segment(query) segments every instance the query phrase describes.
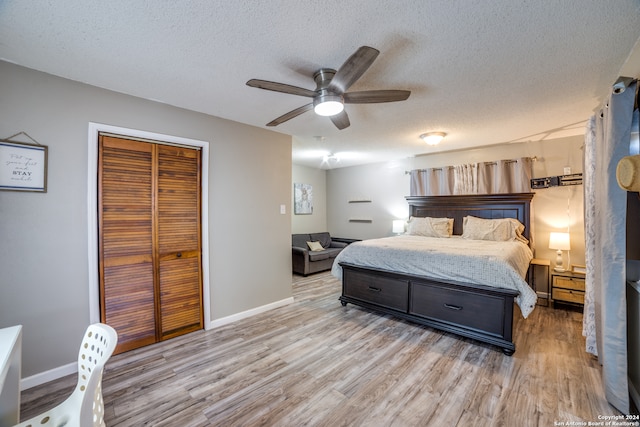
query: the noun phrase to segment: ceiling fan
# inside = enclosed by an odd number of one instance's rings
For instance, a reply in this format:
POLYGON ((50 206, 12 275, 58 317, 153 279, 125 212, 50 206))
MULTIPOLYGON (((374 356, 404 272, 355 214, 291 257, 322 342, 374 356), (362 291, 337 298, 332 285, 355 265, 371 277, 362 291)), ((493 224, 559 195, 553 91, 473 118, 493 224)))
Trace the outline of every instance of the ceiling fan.
POLYGON ((323 68, 314 73, 313 78, 316 84, 316 90, 311 90, 282 83, 253 79, 246 82, 248 86, 279 92, 312 98, 312 102, 291 111, 269 122, 266 126, 276 126, 312 109, 319 115, 328 116, 337 128, 341 130, 347 128, 350 124, 349 118, 344 108, 344 104, 358 104, 392 102, 407 100, 411 92, 404 90, 375 90, 351 92, 346 92, 365 72, 379 55, 379 50, 366 46, 362 46, 354 53, 346 61, 338 70, 323 68))

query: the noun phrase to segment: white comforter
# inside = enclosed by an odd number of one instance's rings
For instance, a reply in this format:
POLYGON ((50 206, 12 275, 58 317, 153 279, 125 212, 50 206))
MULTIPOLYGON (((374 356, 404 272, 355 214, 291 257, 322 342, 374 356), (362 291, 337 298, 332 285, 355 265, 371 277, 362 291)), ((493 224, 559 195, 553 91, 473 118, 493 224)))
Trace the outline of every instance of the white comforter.
POLYGON ((535 307, 537 295, 528 285, 524 279, 530 262, 533 256, 529 247, 521 242, 503 242, 463 239, 459 237, 445 238, 437 238, 407 235, 399 236, 367 240, 353 243, 340 252, 333 264, 332 273, 336 278, 342 279, 342 269, 338 263, 342 262, 367 267, 373 267, 386 270, 424 276, 432 279, 445 281, 449 280, 517 290, 519 294, 515 299, 525 319, 535 307))

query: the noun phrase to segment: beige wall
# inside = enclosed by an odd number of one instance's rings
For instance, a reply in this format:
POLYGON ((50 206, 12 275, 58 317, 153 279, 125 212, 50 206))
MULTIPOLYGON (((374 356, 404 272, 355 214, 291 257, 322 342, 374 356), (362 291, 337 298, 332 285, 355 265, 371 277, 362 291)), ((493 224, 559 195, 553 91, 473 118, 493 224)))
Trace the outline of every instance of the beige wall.
POLYGON ((5 138, 22 130, 49 148, 48 193, 0 192, 0 327, 23 324, 23 377, 28 377, 75 361, 81 335, 89 322, 87 177, 88 163, 88 123, 93 122, 210 142, 209 201, 210 280, 211 312, 211 321, 291 298, 291 138, 285 135, 85 85, 0 61, 0 137, 5 138), (286 206, 286 214, 279 214, 282 203, 286 206))
MULTIPOLYGON (((445 166, 471 162, 490 161, 530 156, 538 159, 533 166, 533 177, 540 177, 563 175, 565 165, 571 167, 573 173, 582 173, 582 135, 554 140, 491 146, 477 149, 421 156, 392 162, 327 170, 327 202, 329 207, 327 217, 329 230, 332 234, 353 238, 365 239, 392 235, 392 220, 408 217, 408 207, 404 198, 409 192, 409 176, 404 172, 412 169, 445 166), (372 223, 351 223, 347 220, 353 217, 364 217, 373 219, 372 223), (347 203, 354 197, 371 198, 371 203, 347 203)), ((581 185, 568 187, 559 187, 537 190, 533 200, 535 256, 555 261, 555 252, 547 248, 550 231, 566 231, 568 224, 572 240, 571 263, 584 265, 583 198, 581 185)), ((565 252, 565 263, 569 259, 565 252)))
POLYGON ((291 205, 293 210, 293 184, 296 183, 312 185, 313 193, 313 213, 310 215, 297 215, 292 211, 292 233, 310 233, 328 231, 327 226, 326 176, 326 171, 321 169, 313 168, 297 165, 293 165, 292 170, 292 196, 291 205))

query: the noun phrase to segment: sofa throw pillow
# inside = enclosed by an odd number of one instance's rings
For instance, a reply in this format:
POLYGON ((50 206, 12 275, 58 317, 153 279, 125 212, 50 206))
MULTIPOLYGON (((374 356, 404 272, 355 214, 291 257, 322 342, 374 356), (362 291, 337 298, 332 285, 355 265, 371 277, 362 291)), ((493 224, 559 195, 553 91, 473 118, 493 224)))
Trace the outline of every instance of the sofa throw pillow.
POLYGON ((324 250, 324 249, 320 243, 321 242, 315 241, 310 241, 306 242, 308 246, 311 251, 320 251, 324 250))
POLYGON ((412 235, 428 237, 450 237, 453 231, 453 218, 415 217, 410 217, 408 224, 407 234, 412 235))

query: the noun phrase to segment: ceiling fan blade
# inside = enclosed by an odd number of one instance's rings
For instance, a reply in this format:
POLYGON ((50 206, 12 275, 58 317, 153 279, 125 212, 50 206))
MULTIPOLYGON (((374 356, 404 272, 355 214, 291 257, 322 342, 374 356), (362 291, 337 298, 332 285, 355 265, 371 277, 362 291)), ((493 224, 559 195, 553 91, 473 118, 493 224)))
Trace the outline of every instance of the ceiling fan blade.
POLYGON ((342 94, 345 103, 355 104, 374 103, 394 102, 399 101, 403 101, 409 98, 411 92, 404 90, 372 90, 368 91, 352 92, 342 94))
POLYGON ((349 87, 358 80, 371 65, 377 57, 379 53, 379 50, 366 46, 362 46, 353 54, 352 54, 338 70, 328 86, 328 90, 338 94, 342 94, 347 91, 349 87))
POLYGON ((252 79, 246 82, 246 84, 251 87, 254 87, 283 93, 296 95, 308 97, 314 97, 318 94, 315 91, 286 84, 268 81, 264 80, 252 79))
POLYGON ((335 115, 329 117, 334 124, 339 130, 342 130, 350 126, 350 123, 349 118, 345 110, 343 110, 343 111, 335 115))
POLYGON ((303 106, 293 110, 279 117, 268 123, 266 126, 276 126, 283 123, 304 113, 308 111, 313 109, 313 103, 310 103, 303 106))

